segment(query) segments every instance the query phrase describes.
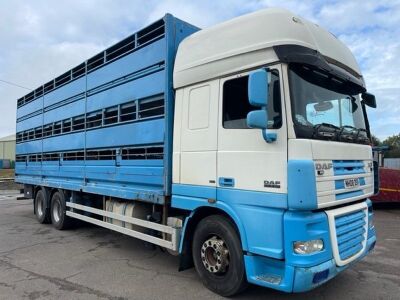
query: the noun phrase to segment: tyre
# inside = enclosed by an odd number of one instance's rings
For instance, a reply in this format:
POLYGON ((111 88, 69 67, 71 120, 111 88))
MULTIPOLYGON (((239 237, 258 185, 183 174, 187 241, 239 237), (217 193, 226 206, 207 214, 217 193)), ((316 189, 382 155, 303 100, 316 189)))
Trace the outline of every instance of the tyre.
POLYGON ((225 217, 218 215, 212 215, 200 221, 195 230, 192 246, 193 261, 197 272, 204 285, 209 289, 222 296, 232 296, 239 293, 244 290, 247 286, 246 276, 242 249, 240 239, 232 223, 225 217))
POLYGON ((48 206, 49 200, 48 202, 47 194, 44 190, 40 189, 36 194, 34 201, 34 212, 39 223, 43 224, 47 224, 51 222, 50 215, 50 210, 48 206))
POLYGON ((53 194, 51 201, 51 208, 50 210, 51 220, 54 227, 59 230, 62 230, 70 228, 73 224, 73 219, 67 216, 66 213, 66 204, 64 192, 58 191, 53 194))

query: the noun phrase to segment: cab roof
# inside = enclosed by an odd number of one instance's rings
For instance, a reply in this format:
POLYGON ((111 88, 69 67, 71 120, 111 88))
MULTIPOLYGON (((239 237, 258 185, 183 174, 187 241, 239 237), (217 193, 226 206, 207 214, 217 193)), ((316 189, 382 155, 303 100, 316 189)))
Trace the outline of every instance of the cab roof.
POLYGON ((297 45, 316 50, 321 54, 342 66, 352 70, 357 76, 361 78, 361 71, 350 49, 332 34, 319 26, 304 19, 285 9, 269 8, 235 18, 195 33, 185 39, 179 46, 175 62, 174 75, 174 87, 178 88, 206 80, 223 76, 262 65, 278 61, 278 57, 273 49, 274 46, 287 45, 297 45))

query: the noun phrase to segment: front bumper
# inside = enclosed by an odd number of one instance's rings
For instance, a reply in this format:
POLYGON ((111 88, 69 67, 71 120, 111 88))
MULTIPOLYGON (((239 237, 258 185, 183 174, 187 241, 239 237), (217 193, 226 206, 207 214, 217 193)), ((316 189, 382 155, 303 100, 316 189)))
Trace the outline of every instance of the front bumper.
POLYGON ((283 261, 275 260, 260 256, 252 255, 245 255, 245 261, 247 278, 250 283, 287 292, 304 292, 313 289, 326 282, 356 262, 360 260, 370 252, 374 248, 376 240, 376 236, 374 235, 368 238, 364 253, 355 260, 347 265, 341 267, 337 266, 334 259, 329 260, 315 266, 309 267, 295 267, 287 264, 283 261))

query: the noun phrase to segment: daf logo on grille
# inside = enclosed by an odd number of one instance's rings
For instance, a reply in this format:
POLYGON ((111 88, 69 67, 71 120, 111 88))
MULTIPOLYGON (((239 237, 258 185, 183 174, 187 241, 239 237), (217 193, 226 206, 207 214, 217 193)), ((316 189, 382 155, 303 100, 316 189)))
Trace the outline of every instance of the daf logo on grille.
POLYGON ((324 174, 324 170, 328 170, 332 168, 333 167, 332 163, 316 163, 315 166, 318 175, 322 175, 324 174))
POLYGON ((315 164, 316 170, 328 170, 332 168, 333 167, 332 163, 317 163, 315 164))

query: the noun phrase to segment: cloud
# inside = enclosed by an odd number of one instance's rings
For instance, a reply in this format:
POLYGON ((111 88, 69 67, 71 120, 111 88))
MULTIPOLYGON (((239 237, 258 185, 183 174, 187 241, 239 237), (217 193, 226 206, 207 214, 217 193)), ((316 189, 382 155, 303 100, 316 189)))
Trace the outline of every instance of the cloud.
MULTIPOLYGON (((400 56, 400 0, 385 1, 385 2, 366 0, 341 1, 331 0, 302 1, 258 0, 185 1, 181 0, 148 1, 130 0, 73 0, 47 1, 43 0, 29 1, 0 1, 0 78, 34 88, 53 78, 119 40, 162 16, 168 12, 197 26, 206 27, 242 14, 267 7, 284 7, 320 25, 333 33, 349 46, 355 55, 361 67, 369 90, 378 96, 378 109, 369 111, 372 130, 380 139, 400 131, 399 115, 400 99, 399 100, 400 56)), ((0 136, 15 132, 15 119, 16 99, 25 94, 25 90, 0 83, 0 112, 5 112, 0 120, 0 136)))

